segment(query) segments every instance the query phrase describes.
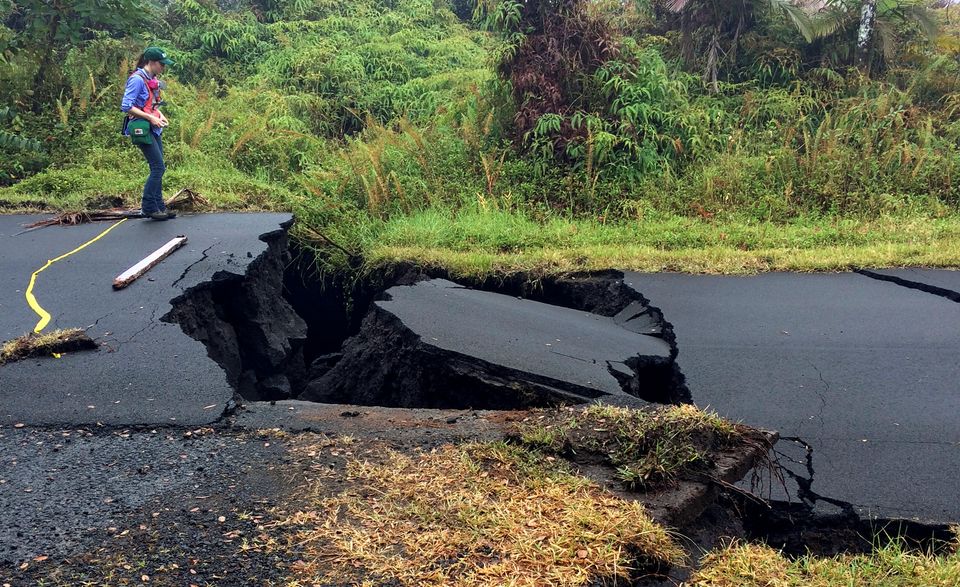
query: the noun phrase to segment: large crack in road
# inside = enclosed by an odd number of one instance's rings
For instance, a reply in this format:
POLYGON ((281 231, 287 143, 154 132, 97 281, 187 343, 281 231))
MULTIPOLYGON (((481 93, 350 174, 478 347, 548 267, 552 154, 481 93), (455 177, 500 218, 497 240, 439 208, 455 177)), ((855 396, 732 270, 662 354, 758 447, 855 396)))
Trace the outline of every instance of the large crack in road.
POLYGON ((621 274, 586 275, 542 280, 539 288, 516 292, 516 283, 475 283, 473 288, 404 267, 386 269, 345 292, 316 276, 303 274, 303 265, 292 261, 309 254, 291 247, 285 232, 264 237, 268 249, 252 263, 245 275, 218 275, 189 289, 171 303, 173 309, 161 320, 179 324, 186 334, 206 345, 210 357, 223 367, 231 384, 246 400, 276 400, 298 398, 328 403, 414 407, 501 409, 579 403, 601 398, 624 405, 689 402, 689 393, 676 363, 677 349, 671 327, 641 295, 624 286, 621 274))
MULTIPOLYGON (((542 280, 535 289, 518 280, 453 283, 442 272, 422 273, 405 266, 390 267, 360 282, 325 280, 304 273, 302 264, 291 262, 310 254, 290 247, 283 237, 277 238, 245 278, 199 285, 174 302, 174 310, 163 319, 179 322, 186 332, 204 342, 247 400, 305 399, 318 402, 378 406, 503 409, 599 401, 629 405, 688 402, 692 399, 677 360, 680 351, 673 325, 641 292, 624 284, 623 275, 615 272, 542 280), (274 307, 241 301, 272 299, 274 307), (569 338, 584 339, 573 345, 569 338)), ((815 539, 824 552, 854 548, 852 536, 865 536, 878 529, 899 536, 942 538, 945 526, 870 515, 859 505, 814 491, 814 443, 793 435, 785 440, 803 448, 805 454, 795 463, 784 453, 781 473, 797 487, 785 500, 772 499, 768 512, 748 515, 754 536, 780 545, 808 544, 815 539), (831 543, 827 537, 805 538, 817 526, 829 527, 839 538, 831 543)), ((810 386, 817 397, 818 436, 822 436, 836 393, 816 361, 804 358, 817 380, 810 386)), ((747 423, 763 426, 768 422, 753 420, 747 423)))
POLYGON ((910 269, 888 270, 878 270, 858 269, 857 273, 870 278, 895 284, 903 287, 920 291, 934 295, 956 302, 960 303, 960 271, 937 271, 910 269))

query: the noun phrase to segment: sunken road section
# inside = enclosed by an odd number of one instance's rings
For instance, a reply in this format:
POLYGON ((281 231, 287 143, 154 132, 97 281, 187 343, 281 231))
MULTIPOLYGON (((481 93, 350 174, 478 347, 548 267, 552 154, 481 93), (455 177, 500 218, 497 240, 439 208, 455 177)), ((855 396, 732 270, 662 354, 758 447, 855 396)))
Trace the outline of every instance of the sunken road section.
POLYGON ((308 253, 291 244, 286 232, 272 234, 266 251, 251 264, 245 275, 224 274, 193 287, 172 302, 172 309, 162 320, 179 324, 185 333, 206 345, 210 357, 223 367, 229 381, 244 399, 256 401, 298 398, 318 402, 397 407, 503 409, 585 403, 596 400, 627 406, 691 401, 676 363, 677 350, 670 325, 614 272, 553 278, 538 283, 516 276, 506 280, 456 284, 440 272, 424 273, 407 266, 388 267, 358 280, 342 276, 319 276, 308 253))
POLYGON ((576 403, 602 398, 609 403, 636 405, 638 399, 665 404, 684 400, 681 376, 674 370, 673 349, 660 335, 662 328, 639 301, 632 301, 616 316, 610 317, 500 294, 471 289, 443 279, 429 279, 392 287, 370 309, 357 336, 344 343, 341 360, 308 384, 301 398, 313 401, 415 407, 480 407, 496 409, 576 403))

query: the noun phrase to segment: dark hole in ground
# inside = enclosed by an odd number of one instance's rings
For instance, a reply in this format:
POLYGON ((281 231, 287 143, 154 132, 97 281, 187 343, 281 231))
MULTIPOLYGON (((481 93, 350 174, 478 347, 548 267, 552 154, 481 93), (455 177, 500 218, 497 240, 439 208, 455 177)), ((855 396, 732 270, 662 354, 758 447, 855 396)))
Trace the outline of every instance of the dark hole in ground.
MULTIPOLYGON (((244 276, 221 271, 210 281, 190 289, 172 302, 173 309, 163 320, 178 323, 187 334, 206 345, 209 356, 223 367, 231 384, 246 400, 275 400, 295 398, 332 403, 411 407, 505 409, 578 403, 609 395, 596 381, 576 382, 577 369, 557 369, 559 375, 529 372, 523 364, 502 364, 463 350, 434 345, 381 306, 392 300, 387 291, 393 286, 415 286, 423 280, 449 277, 441 270, 420 270, 410 265, 392 265, 359 277, 347 274, 321 275, 310 251, 290 244, 285 230, 260 237, 269 244, 266 252, 252 262, 244 276)), ((677 351, 672 329, 657 309, 623 283, 618 272, 535 279, 521 274, 448 285, 454 289, 496 293, 497 303, 516 304, 516 298, 548 305, 547 312, 561 308, 574 319, 588 313, 608 327, 641 341, 657 340, 659 356, 622 354, 609 361, 584 361, 582 369, 593 369, 622 402, 686 403, 690 397, 675 361, 677 351)), ((556 359, 564 353, 548 351, 547 359, 556 359)), ((574 355, 569 361, 584 360, 574 355)))
POLYGON ((768 545, 792 560, 808 555, 827 558, 839 555, 867 555, 877 548, 898 541, 906 551, 944 555, 954 552, 953 537, 948 526, 899 520, 866 520, 854 515, 833 515, 815 514, 806 504, 771 502, 772 510, 738 494, 725 493, 697 519, 676 529, 675 536, 689 555, 688 564, 671 568, 660 576, 652 575, 635 584, 644 587, 673 587, 688 584, 693 573, 699 568, 703 555, 725 547, 732 539, 768 545))
POLYGON ((843 554, 868 554, 873 550, 899 541, 905 549, 937 554, 945 554, 952 551, 956 537, 948 524, 933 524, 901 519, 879 519, 860 517, 850 506, 833 513, 820 513, 806 503, 769 502, 769 507, 746 499, 730 497, 727 502, 739 513, 745 537, 750 540, 763 542, 791 557, 798 557, 810 554, 827 557, 843 554))

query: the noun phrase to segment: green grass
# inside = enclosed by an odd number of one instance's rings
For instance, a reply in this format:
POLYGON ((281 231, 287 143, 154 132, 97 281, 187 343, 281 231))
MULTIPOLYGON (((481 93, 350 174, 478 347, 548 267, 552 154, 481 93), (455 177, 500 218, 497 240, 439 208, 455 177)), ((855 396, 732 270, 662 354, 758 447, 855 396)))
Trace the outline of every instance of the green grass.
MULTIPOLYGON (((705 218, 646 209, 630 218, 604 219, 541 210, 531 205, 501 205, 480 200, 457 208, 442 203, 380 218, 358 209, 352 215, 334 215, 332 221, 314 217, 291 187, 239 170, 228 161, 173 142, 169 157, 171 163, 165 180, 168 194, 188 186, 210 201, 210 211, 237 210, 290 210, 304 213, 305 228, 318 228, 362 255, 369 267, 401 261, 443 267, 461 276, 516 272, 549 273, 615 268, 625 270, 733 274, 745 274, 769 271, 839 271, 862 267, 919 266, 960 268, 960 213, 943 212, 941 218, 911 210, 873 219, 848 215, 813 215, 780 222, 759 220, 743 212, 705 218)), ((0 191, 0 207, 4 212, 75 211, 88 209, 106 196, 121 196, 128 207, 138 207, 144 166, 128 149, 100 150, 96 161, 40 174, 0 191)))
POLYGON ((842 555, 832 558, 804 557, 791 561, 769 547, 736 543, 726 548, 711 553, 703 560, 703 568, 692 577, 690 585, 694 587, 832 587, 838 585, 849 587, 952 587, 960 584, 960 555, 935 556, 908 550, 900 543, 894 542, 867 555, 842 555))
POLYGON ((550 217, 540 221, 521 211, 466 209, 458 211, 436 208, 391 218, 365 233, 363 246, 367 261, 373 264, 402 261, 441 266, 463 275, 524 271, 545 273, 616 268, 625 270, 739 274, 767 271, 837 271, 860 267, 913 266, 960 267, 960 215, 952 214, 939 219, 916 215, 862 219, 826 216, 801 218, 787 223, 765 222, 734 215, 719 219, 701 219, 670 214, 650 213, 640 220, 603 222, 597 219, 550 217))
POLYGON ((618 477, 628 489, 648 491, 668 486, 709 466, 712 452, 736 446, 764 448, 746 436, 748 429, 690 405, 672 406, 654 410, 636 410, 595 404, 583 410, 555 415, 548 412, 519 425, 516 434, 521 444, 531 448, 576 459, 585 457, 591 460, 595 455, 616 469, 618 477))
MULTIPOLYGON (((112 147, 92 150, 82 163, 47 170, 11 186, 0 189, 0 207, 5 213, 47 211, 69 212, 84 211, 98 207, 105 197, 122 197, 126 207, 139 208, 147 166, 139 152, 129 144, 123 143, 112 147)), ((241 171, 224 157, 205 153, 180 142, 171 140, 165 147, 168 170, 164 177, 165 196, 171 196, 181 188, 187 187, 201 194, 209 201, 211 211, 230 210, 275 210, 289 207, 290 190, 282 184, 241 171)))

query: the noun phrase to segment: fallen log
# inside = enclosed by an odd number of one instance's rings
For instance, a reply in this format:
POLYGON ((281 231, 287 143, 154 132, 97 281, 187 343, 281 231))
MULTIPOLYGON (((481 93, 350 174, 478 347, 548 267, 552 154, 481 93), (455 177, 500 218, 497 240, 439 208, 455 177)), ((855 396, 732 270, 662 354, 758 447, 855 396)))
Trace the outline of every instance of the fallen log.
POLYGON ((117 290, 125 288, 179 248, 183 246, 187 241, 187 237, 182 235, 174 238, 142 260, 114 279, 113 284, 113 288, 117 290))

